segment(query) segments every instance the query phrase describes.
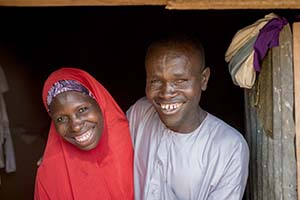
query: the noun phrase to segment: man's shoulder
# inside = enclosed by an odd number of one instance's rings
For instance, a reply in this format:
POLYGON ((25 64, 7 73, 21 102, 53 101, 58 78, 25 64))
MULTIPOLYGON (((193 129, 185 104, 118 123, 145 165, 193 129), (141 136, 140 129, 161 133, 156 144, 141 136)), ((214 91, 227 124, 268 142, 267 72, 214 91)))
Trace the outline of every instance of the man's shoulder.
POLYGON ((226 122, 222 119, 212 114, 208 113, 209 123, 210 123, 212 127, 226 129, 231 130, 235 132, 237 132, 241 134, 237 129, 228 123, 226 122))
POLYGON ((246 140, 242 133, 232 126, 221 119, 213 115, 209 114, 209 121, 208 125, 210 130, 209 131, 214 134, 213 141, 215 147, 221 148, 223 152, 228 152, 236 150, 237 148, 242 149, 241 152, 246 155, 248 154, 248 145, 246 140))
POLYGON ((208 114, 208 125, 212 130, 210 131, 216 131, 217 137, 218 135, 224 139, 228 137, 229 138, 234 139, 232 140, 244 141, 244 138, 242 133, 234 127, 220 118, 214 115, 210 114, 208 114))
POLYGON ((137 111, 142 112, 140 111, 146 110, 150 107, 152 106, 152 105, 145 96, 143 97, 142 97, 136 101, 133 105, 131 105, 129 109, 132 113, 133 110, 134 112, 137 111))
POLYGON ((132 105, 144 106, 151 105, 147 98, 145 97, 147 96, 144 96, 140 98, 132 105))
POLYGON ((134 121, 138 119, 140 120, 146 116, 144 115, 155 112, 153 107, 151 103, 150 103, 146 97, 143 97, 139 99, 132 105, 130 107, 127 111, 126 114, 129 120, 133 120, 134 118, 134 121))

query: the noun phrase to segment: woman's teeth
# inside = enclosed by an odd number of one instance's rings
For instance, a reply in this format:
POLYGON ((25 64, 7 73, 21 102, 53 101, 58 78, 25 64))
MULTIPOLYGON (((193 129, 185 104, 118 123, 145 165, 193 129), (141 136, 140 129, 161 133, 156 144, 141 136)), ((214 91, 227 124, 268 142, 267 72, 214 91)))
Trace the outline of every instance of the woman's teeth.
POLYGON ((83 134, 79 136, 76 136, 75 139, 76 141, 81 142, 85 142, 86 141, 91 137, 92 133, 92 129, 90 129, 90 130, 83 134))

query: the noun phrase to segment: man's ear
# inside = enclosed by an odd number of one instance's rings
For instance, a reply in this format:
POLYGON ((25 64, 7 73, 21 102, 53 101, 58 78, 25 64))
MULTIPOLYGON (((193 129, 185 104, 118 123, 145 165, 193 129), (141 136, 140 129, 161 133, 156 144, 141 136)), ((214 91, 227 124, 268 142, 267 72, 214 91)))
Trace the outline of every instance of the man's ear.
POLYGON ((207 67, 202 71, 201 76, 201 87, 202 91, 205 91, 207 89, 207 85, 210 77, 210 69, 211 68, 207 67))

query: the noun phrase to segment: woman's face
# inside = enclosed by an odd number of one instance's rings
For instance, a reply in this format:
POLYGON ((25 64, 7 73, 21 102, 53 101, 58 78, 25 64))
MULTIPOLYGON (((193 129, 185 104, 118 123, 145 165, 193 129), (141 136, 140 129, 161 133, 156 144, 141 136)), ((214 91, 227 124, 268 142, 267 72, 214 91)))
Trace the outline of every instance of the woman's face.
POLYGON ((60 94, 55 97, 50 105, 50 114, 53 121, 55 125, 57 131, 63 139, 74 145, 80 149, 85 150, 90 150, 96 147, 99 141, 102 134, 104 124, 103 120, 103 116, 101 111, 97 103, 94 99, 89 96, 79 92, 73 91, 68 91, 60 94))

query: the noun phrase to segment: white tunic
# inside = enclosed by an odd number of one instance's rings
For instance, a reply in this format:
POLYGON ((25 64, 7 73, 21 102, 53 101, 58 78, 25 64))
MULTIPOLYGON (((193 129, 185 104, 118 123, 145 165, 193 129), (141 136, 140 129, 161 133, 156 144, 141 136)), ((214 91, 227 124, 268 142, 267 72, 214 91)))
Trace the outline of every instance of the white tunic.
POLYGON ((127 114, 130 124, 131 134, 135 152, 134 155, 134 176, 135 200, 224 200, 235 200, 242 199, 246 184, 248 175, 249 151, 247 143, 241 134, 236 130, 221 120, 210 114, 208 115, 197 129, 190 133, 184 134, 177 133, 170 130, 162 123, 154 107, 148 102, 146 98, 142 98, 129 108, 127 114))

